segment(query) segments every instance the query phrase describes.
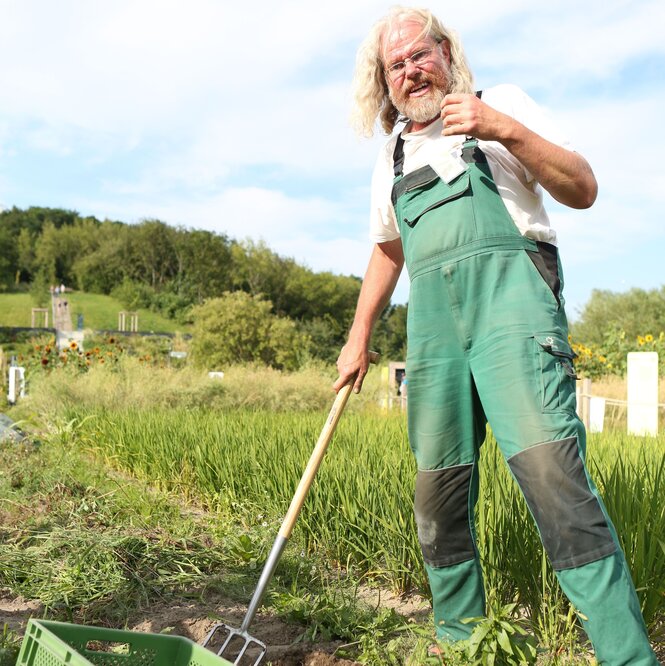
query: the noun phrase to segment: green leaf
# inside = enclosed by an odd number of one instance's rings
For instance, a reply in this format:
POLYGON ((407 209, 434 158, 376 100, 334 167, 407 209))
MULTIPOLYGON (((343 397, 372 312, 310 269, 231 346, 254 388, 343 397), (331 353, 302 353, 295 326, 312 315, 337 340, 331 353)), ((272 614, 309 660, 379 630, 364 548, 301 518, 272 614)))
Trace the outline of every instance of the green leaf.
POLYGON ((509 637, 505 630, 501 630, 497 635, 497 639, 498 643, 503 650, 509 654, 513 654, 513 648, 509 637))
POLYGON ((501 615, 506 616, 512 616, 518 604, 516 603, 510 603, 512 604, 507 604, 502 607, 501 611, 501 615))
POLYGON ((469 652, 471 656, 475 655, 483 641, 491 629, 491 624, 486 621, 485 622, 477 625, 472 633, 471 637, 469 639, 469 652))
POLYGON ((515 632, 520 630, 519 626, 509 622, 505 620, 500 620, 502 621, 499 621, 500 626, 506 631, 511 634, 514 634, 515 632))

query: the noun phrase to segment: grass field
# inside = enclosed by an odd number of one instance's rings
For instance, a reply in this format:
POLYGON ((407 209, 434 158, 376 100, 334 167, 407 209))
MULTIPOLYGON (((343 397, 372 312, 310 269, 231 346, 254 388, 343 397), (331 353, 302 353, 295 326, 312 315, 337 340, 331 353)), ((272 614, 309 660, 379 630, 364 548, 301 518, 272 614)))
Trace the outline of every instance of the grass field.
MULTIPOLYGON (((94 330, 116 330, 118 326, 118 313, 126 308, 118 301, 110 296, 78 292, 68 292, 67 297, 72 315, 72 325, 76 327, 78 313, 83 314, 84 328, 94 330)), ((19 294, 0 294, 0 327, 31 327, 31 310, 35 306, 29 293, 19 294)), ((139 322, 139 331, 146 332, 174 333, 178 331, 186 332, 185 327, 156 313, 146 310, 138 310, 139 322)), ((49 311, 49 326, 54 325, 49 311)))
MULTIPOLYGON (((0 326, 15 327, 27 327, 31 326, 31 309, 35 307, 32 299, 28 293, 12 293, 10 294, 0 294, 0 326)), ((52 318, 49 311, 49 325, 52 325, 52 318)))
MULTIPOLYGON (((134 358, 109 370, 98 368, 75 376, 61 371, 45 373, 31 387, 31 397, 12 412, 43 430, 45 460, 34 455, 28 465, 6 457, 5 491, 5 562, 11 561, 0 584, 28 598, 41 598, 51 613, 118 622, 137 604, 150 604, 155 590, 167 598, 174 586, 189 589, 205 580, 239 581, 245 592, 252 588, 326 415, 323 406, 331 404, 330 379, 323 370, 288 376, 252 368, 229 369, 223 381, 211 382, 203 372, 143 367, 134 358), (195 506, 211 531, 211 540, 182 534, 194 528, 175 512, 160 527, 160 540, 137 535, 136 526, 150 523, 150 492, 173 505, 195 506), (108 485, 117 473, 151 490, 122 509, 107 506, 108 485), (25 507, 40 496, 39 483, 29 479, 37 471, 58 481, 46 500, 52 509, 35 508, 35 517, 27 520, 11 507, 25 507), (151 562, 178 563, 143 571, 140 552, 151 562), (54 497, 67 502, 58 510, 54 497), (130 571, 130 586, 121 571, 130 571)), ((415 590, 428 595, 412 514, 414 464, 406 442, 404 413, 380 411, 376 405, 378 371, 371 373, 366 402, 353 395, 351 409, 344 415, 277 573, 274 590, 265 602, 277 615, 303 624, 310 636, 333 635, 360 645, 354 654, 368 664, 422 664, 435 662, 406 660, 418 643, 417 626, 400 633, 400 618, 388 620, 379 607, 368 617, 351 595, 361 584, 400 592, 415 590)), ((561 596, 525 506, 490 435, 481 460, 482 493, 478 513, 479 547, 487 574, 486 589, 493 613, 507 623, 521 622, 539 642, 539 664, 584 663, 585 647, 579 641, 575 614, 561 596)), ((665 617, 665 505, 665 438, 628 437, 619 431, 590 437, 589 450, 590 471, 605 495, 638 587, 645 618, 656 640, 665 617)))

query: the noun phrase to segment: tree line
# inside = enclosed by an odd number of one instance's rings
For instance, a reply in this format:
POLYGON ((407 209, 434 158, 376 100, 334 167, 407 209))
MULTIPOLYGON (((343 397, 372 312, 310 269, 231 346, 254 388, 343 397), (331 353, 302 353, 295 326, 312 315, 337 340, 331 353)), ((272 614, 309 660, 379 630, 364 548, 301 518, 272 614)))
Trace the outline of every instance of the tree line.
MULTIPOLYGON (((76 211, 38 207, 0 211, 0 292, 30 290, 37 306, 46 304, 50 285, 64 284, 78 290, 115 296, 127 309, 147 308, 176 321, 192 325, 199 335, 200 354, 224 354, 217 341, 223 333, 236 336, 225 349, 247 349, 244 360, 258 360, 280 367, 294 367, 312 357, 330 362, 335 359, 350 327, 361 284, 360 278, 313 271, 290 258, 278 255, 261 242, 238 241, 220 233, 168 225, 158 219, 148 219, 136 224, 80 216, 76 211)), ((570 329, 577 343, 601 345, 621 331, 631 340, 640 335, 656 335, 665 330, 665 286, 652 290, 632 289, 622 294, 596 289, 570 329)), ((406 342, 406 305, 388 305, 378 322, 372 343, 387 359, 405 359, 406 342)))
MULTIPOLYGON (((233 309, 249 320, 248 307, 252 306, 265 317, 273 318, 268 330, 278 330, 300 349, 292 363, 279 362, 280 353, 268 354, 274 366, 291 366, 311 357, 333 362, 344 341, 353 316, 361 284, 361 278, 313 271, 290 258, 278 255, 261 242, 238 241, 216 232, 172 226, 157 219, 147 219, 137 224, 83 217, 75 211, 53 208, 32 207, 25 209, 13 208, 0 212, 0 291, 30 290, 37 304, 44 304, 49 295, 49 286, 63 283, 76 290, 115 296, 127 309, 148 308, 180 323, 196 324, 194 317, 225 308, 228 322, 233 321, 233 309)), ((389 305, 382 314, 373 342, 388 358, 403 358, 406 332, 406 305, 389 305)))
POLYGON ((631 339, 647 335, 656 336, 665 331, 665 285, 658 288, 647 290, 636 288, 621 293, 597 289, 593 290, 591 297, 582 310, 579 319, 572 327, 573 336, 587 344, 595 344, 600 345, 606 342, 608 336, 614 335, 618 330, 631 339))

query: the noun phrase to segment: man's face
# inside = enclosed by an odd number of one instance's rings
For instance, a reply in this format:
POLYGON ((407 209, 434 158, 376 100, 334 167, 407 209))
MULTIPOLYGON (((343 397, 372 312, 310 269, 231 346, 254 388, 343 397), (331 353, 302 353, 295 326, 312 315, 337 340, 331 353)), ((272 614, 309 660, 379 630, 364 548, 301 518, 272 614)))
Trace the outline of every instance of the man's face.
POLYGON ((449 81, 449 58, 447 41, 439 44, 431 36, 422 36, 422 25, 412 22, 398 24, 389 32, 384 35, 382 46, 382 57, 391 101, 401 114, 413 121, 412 129, 416 130, 425 126, 439 116, 441 103, 448 89, 449 81), (417 64, 407 59, 415 55, 418 60, 417 64), (404 63, 395 68, 399 71, 389 71, 397 63, 404 63), (423 59, 422 52, 427 49, 432 49, 423 59))

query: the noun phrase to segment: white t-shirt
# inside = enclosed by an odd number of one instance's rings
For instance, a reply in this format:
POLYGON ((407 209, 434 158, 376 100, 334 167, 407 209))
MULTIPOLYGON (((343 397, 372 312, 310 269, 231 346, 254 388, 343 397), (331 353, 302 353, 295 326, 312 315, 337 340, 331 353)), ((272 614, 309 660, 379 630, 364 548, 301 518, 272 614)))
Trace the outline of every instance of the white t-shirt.
MULTIPOLYGON (((556 244, 556 233, 550 226, 549 219, 543 204, 543 190, 530 173, 504 146, 497 142, 479 141, 479 147, 485 153, 494 181, 508 211, 522 234, 535 240, 556 244)), ((392 187, 394 179, 393 154, 397 138, 396 133, 382 149, 377 160, 372 177, 371 189, 370 236, 372 241, 379 243, 397 239, 400 234, 391 200, 392 187)), ((482 90, 482 101, 495 109, 513 117, 524 125, 550 142, 571 150, 570 143, 552 123, 542 109, 517 86, 504 84, 482 90)), ((404 134, 404 175, 430 163, 428 156, 434 150, 447 154, 464 142, 464 136, 441 136, 443 122, 439 119, 420 131, 404 134)))

